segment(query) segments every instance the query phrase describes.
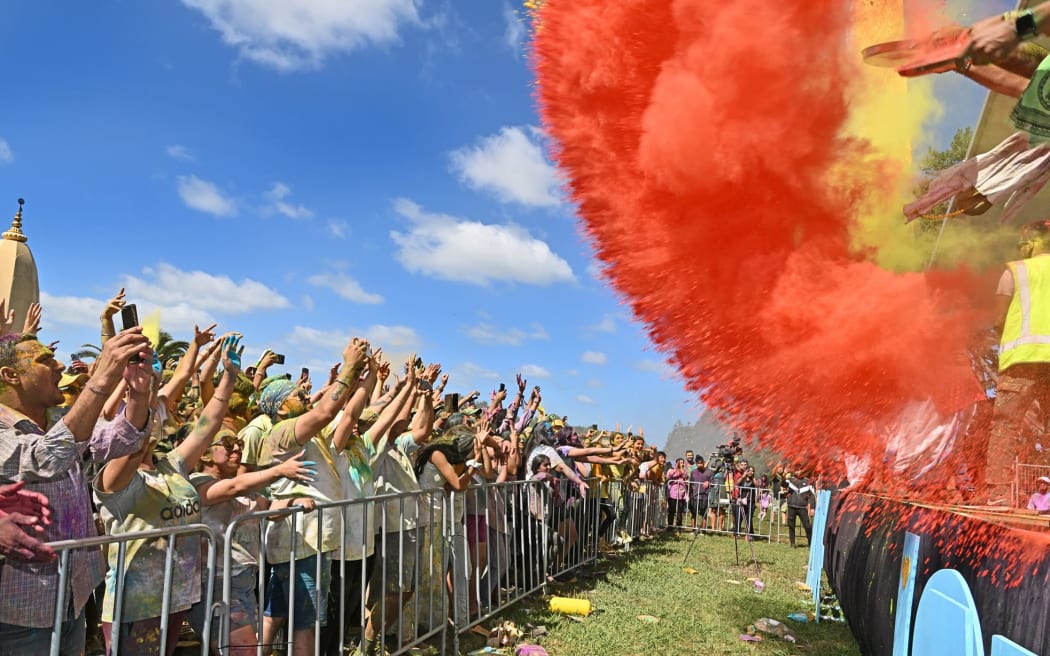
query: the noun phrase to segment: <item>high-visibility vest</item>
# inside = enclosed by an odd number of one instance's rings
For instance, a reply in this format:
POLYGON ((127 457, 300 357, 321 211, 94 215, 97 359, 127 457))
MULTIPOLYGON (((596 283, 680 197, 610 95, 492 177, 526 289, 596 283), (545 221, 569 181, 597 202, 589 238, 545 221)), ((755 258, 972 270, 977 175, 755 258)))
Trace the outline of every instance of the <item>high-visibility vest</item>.
POLYGON ((1000 372, 1013 364, 1030 363, 1050 363, 1050 256, 1038 256, 1019 261, 1009 262, 1008 267, 1014 282, 1014 292, 1007 313, 1000 342, 999 367, 1000 372))

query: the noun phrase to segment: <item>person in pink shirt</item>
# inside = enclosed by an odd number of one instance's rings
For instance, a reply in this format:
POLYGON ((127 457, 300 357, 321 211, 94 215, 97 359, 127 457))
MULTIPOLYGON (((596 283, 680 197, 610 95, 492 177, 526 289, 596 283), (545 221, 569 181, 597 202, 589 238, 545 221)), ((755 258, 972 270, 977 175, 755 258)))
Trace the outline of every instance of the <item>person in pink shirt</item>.
POLYGON ((1028 509, 1037 511, 1041 514, 1050 513, 1050 477, 1042 476, 1036 481, 1037 490, 1030 498, 1028 504, 1028 509))
POLYGON ((682 527, 683 514, 686 508, 688 479, 689 475, 685 460, 679 457, 674 468, 669 471, 666 475, 668 494, 668 507, 667 524, 671 527, 682 527))

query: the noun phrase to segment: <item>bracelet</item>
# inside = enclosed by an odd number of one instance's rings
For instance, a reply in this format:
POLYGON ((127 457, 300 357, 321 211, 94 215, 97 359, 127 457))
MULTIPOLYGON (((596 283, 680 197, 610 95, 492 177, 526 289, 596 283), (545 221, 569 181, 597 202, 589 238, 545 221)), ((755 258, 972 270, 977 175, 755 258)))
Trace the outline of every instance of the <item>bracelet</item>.
POLYGON ((224 403, 228 403, 230 399, 228 398, 230 397, 221 397, 217 395, 213 395, 212 399, 214 400, 218 400, 224 403))
POLYGON ((105 332, 101 332, 101 337, 114 337, 115 335, 115 333, 105 332))
POLYGON ((350 384, 347 382, 341 379, 337 379, 332 383, 334 384, 338 384, 343 385, 346 389, 350 389, 350 384))
POLYGON ((85 389, 101 396, 107 397, 110 395, 102 389, 97 386, 92 384, 93 383, 88 383, 85 387, 85 389))

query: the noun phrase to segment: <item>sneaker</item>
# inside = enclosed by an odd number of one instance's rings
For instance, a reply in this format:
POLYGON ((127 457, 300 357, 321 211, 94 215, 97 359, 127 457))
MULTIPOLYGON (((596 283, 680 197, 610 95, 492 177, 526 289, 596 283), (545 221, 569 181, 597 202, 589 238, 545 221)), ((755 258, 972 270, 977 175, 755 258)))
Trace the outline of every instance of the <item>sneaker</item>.
POLYGON ((185 620, 183 620, 179 633, 178 641, 175 648, 199 647, 201 643, 200 639, 195 631, 189 623, 185 620))

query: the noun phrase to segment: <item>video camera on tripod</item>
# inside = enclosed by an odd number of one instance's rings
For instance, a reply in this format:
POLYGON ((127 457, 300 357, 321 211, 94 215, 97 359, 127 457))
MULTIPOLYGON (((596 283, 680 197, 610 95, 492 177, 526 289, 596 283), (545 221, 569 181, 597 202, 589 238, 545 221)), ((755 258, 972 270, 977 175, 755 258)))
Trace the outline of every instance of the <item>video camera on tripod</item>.
POLYGON ((718 445, 714 453, 712 453, 711 459, 715 461, 720 461, 726 468, 732 468, 736 457, 742 453, 742 449, 740 445, 741 441, 737 435, 726 444, 718 445))

